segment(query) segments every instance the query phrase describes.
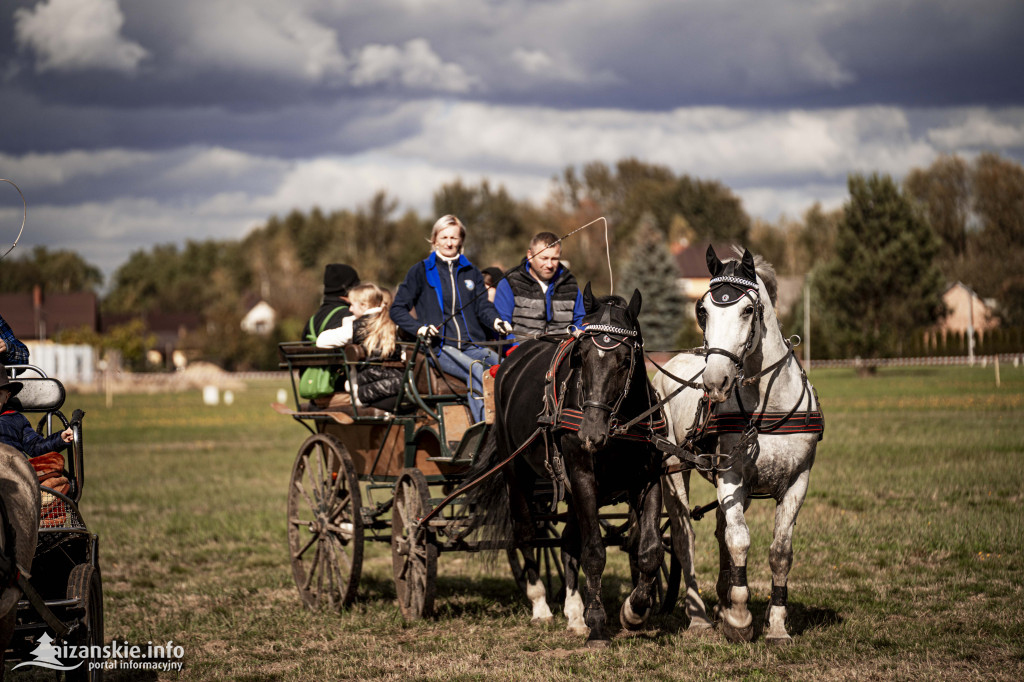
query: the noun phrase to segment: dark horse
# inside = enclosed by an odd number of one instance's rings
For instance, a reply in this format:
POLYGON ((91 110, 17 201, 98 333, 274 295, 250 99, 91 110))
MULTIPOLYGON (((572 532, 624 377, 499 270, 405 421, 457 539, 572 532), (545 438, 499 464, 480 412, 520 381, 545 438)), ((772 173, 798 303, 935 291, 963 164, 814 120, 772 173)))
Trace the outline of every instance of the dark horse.
POLYGON ((636 586, 620 609, 620 621, 626 629, 641 629, 652 609, 654 584, 663 553, 659 522, 661 503, 660 473, 661 455, 642 434, 650 419, 626 432, 618 428, 644 413, 654 403, 643 360, 641 329, 637 320, 641 305, 640 291, 635 291, 629 303, 617 295, 594 299, 588 283, 583 296, 586 314, 581 327, 564 340, 536 339, 523 342, 499 368, 495 385, 496 422, 467 479, 471 481, 498 467, 469 493, 479 521, 522 553, 527 595, 533 605, 533 621, 550 622, 553 618, 540 577, 534 544, 537 529, 535 491, 544 479, 552 479, 556 490, 564 488, 569 511, 562 537, 562 559, 565 569, 566 597, 564 610, 570 631, 588 635, 587 646, 607 647, 606 614, 601 602, 601 580, 607 557, 597 510, 604 505, 628 501, 631 520, 628 547, 637 576, 636 586), (585 578, 585 606, 578 587, 578 571, 582 567, 585 578))

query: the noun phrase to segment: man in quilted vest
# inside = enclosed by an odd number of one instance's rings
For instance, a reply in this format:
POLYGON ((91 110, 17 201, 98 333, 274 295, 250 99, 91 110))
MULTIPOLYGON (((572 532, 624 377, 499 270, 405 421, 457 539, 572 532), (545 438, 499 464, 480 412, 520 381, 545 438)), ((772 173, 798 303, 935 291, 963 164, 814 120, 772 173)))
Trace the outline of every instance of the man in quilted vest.
POLYGON ((544 334, 563 334, 568 326, 581 324, 584 314, 582 296, 575 278, 561 262, 561 246, 556 235, 549 232, 541 232, 534 236, 522 264, 509 273, 497 286, 494 305, 502 319, 511 320, 514 332, 507 338, 520 341, 544 334))

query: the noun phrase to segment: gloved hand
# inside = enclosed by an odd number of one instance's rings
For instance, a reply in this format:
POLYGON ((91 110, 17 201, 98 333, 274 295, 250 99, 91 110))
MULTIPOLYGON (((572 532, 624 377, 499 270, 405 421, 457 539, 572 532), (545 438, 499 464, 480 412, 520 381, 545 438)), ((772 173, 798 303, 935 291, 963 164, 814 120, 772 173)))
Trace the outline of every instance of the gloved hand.
POLYGON ((432 325, 425 325, 420 327, 417 331, 417 336, 427 337, 428 338, 438 336, 439 332, 436 326, 432 325))
POLYGON ((495 320, 494 325, 494 330, 501 334, 507 335, 512 333, 513 329, 512 325, 508 322, 499 318, 495 320))

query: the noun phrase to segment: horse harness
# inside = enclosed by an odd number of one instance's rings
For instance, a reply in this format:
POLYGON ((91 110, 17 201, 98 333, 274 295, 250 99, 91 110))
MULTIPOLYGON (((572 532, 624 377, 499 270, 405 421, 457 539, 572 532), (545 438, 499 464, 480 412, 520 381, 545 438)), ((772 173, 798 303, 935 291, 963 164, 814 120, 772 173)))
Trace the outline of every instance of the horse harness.
MULTIPOLYGON (((725 356, 733 362, 739 371, 741 387, 750 386, 766 375, 770 376, 763 403, 767 407, 774 383, 789 362, 794 360, 800 369, 802 391, 792 408, 786 412, 761 410, 747 411, 742 402, 741 393, 737 391, 738 412, 722 413, 714 409, 706 392, 701 398, 696 416, 681 445, 658 443, 658 447, 669 454, 698 453, 696 442, 706 437, 729 433, 740 433, 740 438, 728 453, 718 455, 713 464, 702 466, 701 460, 697 460, 696 468, 714 475, 729 468, 736 457, 745 454, 757 446, 757 435, 783 435, 799 433, 817 433, 820 441, 824 430, 824 420, 816 390, 811 386, 789 339, 784 339, 788 350, 780 359, 749 377, 743 377, 743 363, 747 355, 754 347, 758 329, 764 326, 764 305, 760 298, 757 283, 750 279, 733 275, 721 275, 711 279, 709 289, 712 304, 723 308, 747 299, 754 307, 755 315, 740 356, 719 347, 709 347, 706 337, 703 347, 690 351, 707 356, 717 354, 725 356), (798 411, 808 392, 809 387, 819 409, 798 411)), ((659 366, 654 365, 663 373, 678 383, 679 387, 658 404, 665 404, 685 388, 703 389, 702 385, 689 381, 674 376, 659 366)), ((695 304, 696 317, 701 330, 706 332, 707 312, 704 303, 705 294, 695 304)), ((667 474, 690 468, 691 464, 685 463, 665 469, 667 474)))

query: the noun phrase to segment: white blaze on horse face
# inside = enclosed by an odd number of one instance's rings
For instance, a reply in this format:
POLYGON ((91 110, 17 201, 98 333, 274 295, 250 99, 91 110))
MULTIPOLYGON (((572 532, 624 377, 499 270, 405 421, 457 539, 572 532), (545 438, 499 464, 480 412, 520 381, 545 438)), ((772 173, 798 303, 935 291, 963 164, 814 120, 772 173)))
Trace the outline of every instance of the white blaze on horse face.
MULTIPOLYGON (((709 293, 702 299, 706 313, 705 339, 707 348, 726 351, 736 357, 743 358, 746 352, 746 343, 751 337, 751 326, 755 324, 754 303, 747 297, 733 305, 725 306, 718 306, 711 302, 709 293)), ((727 399, 739 371, 734 361, 727 356, 719 353, 712 353, 707 356, 706 370, 703 375, 704 384, 709 396, 713 402, 722 402, 727 399)))

